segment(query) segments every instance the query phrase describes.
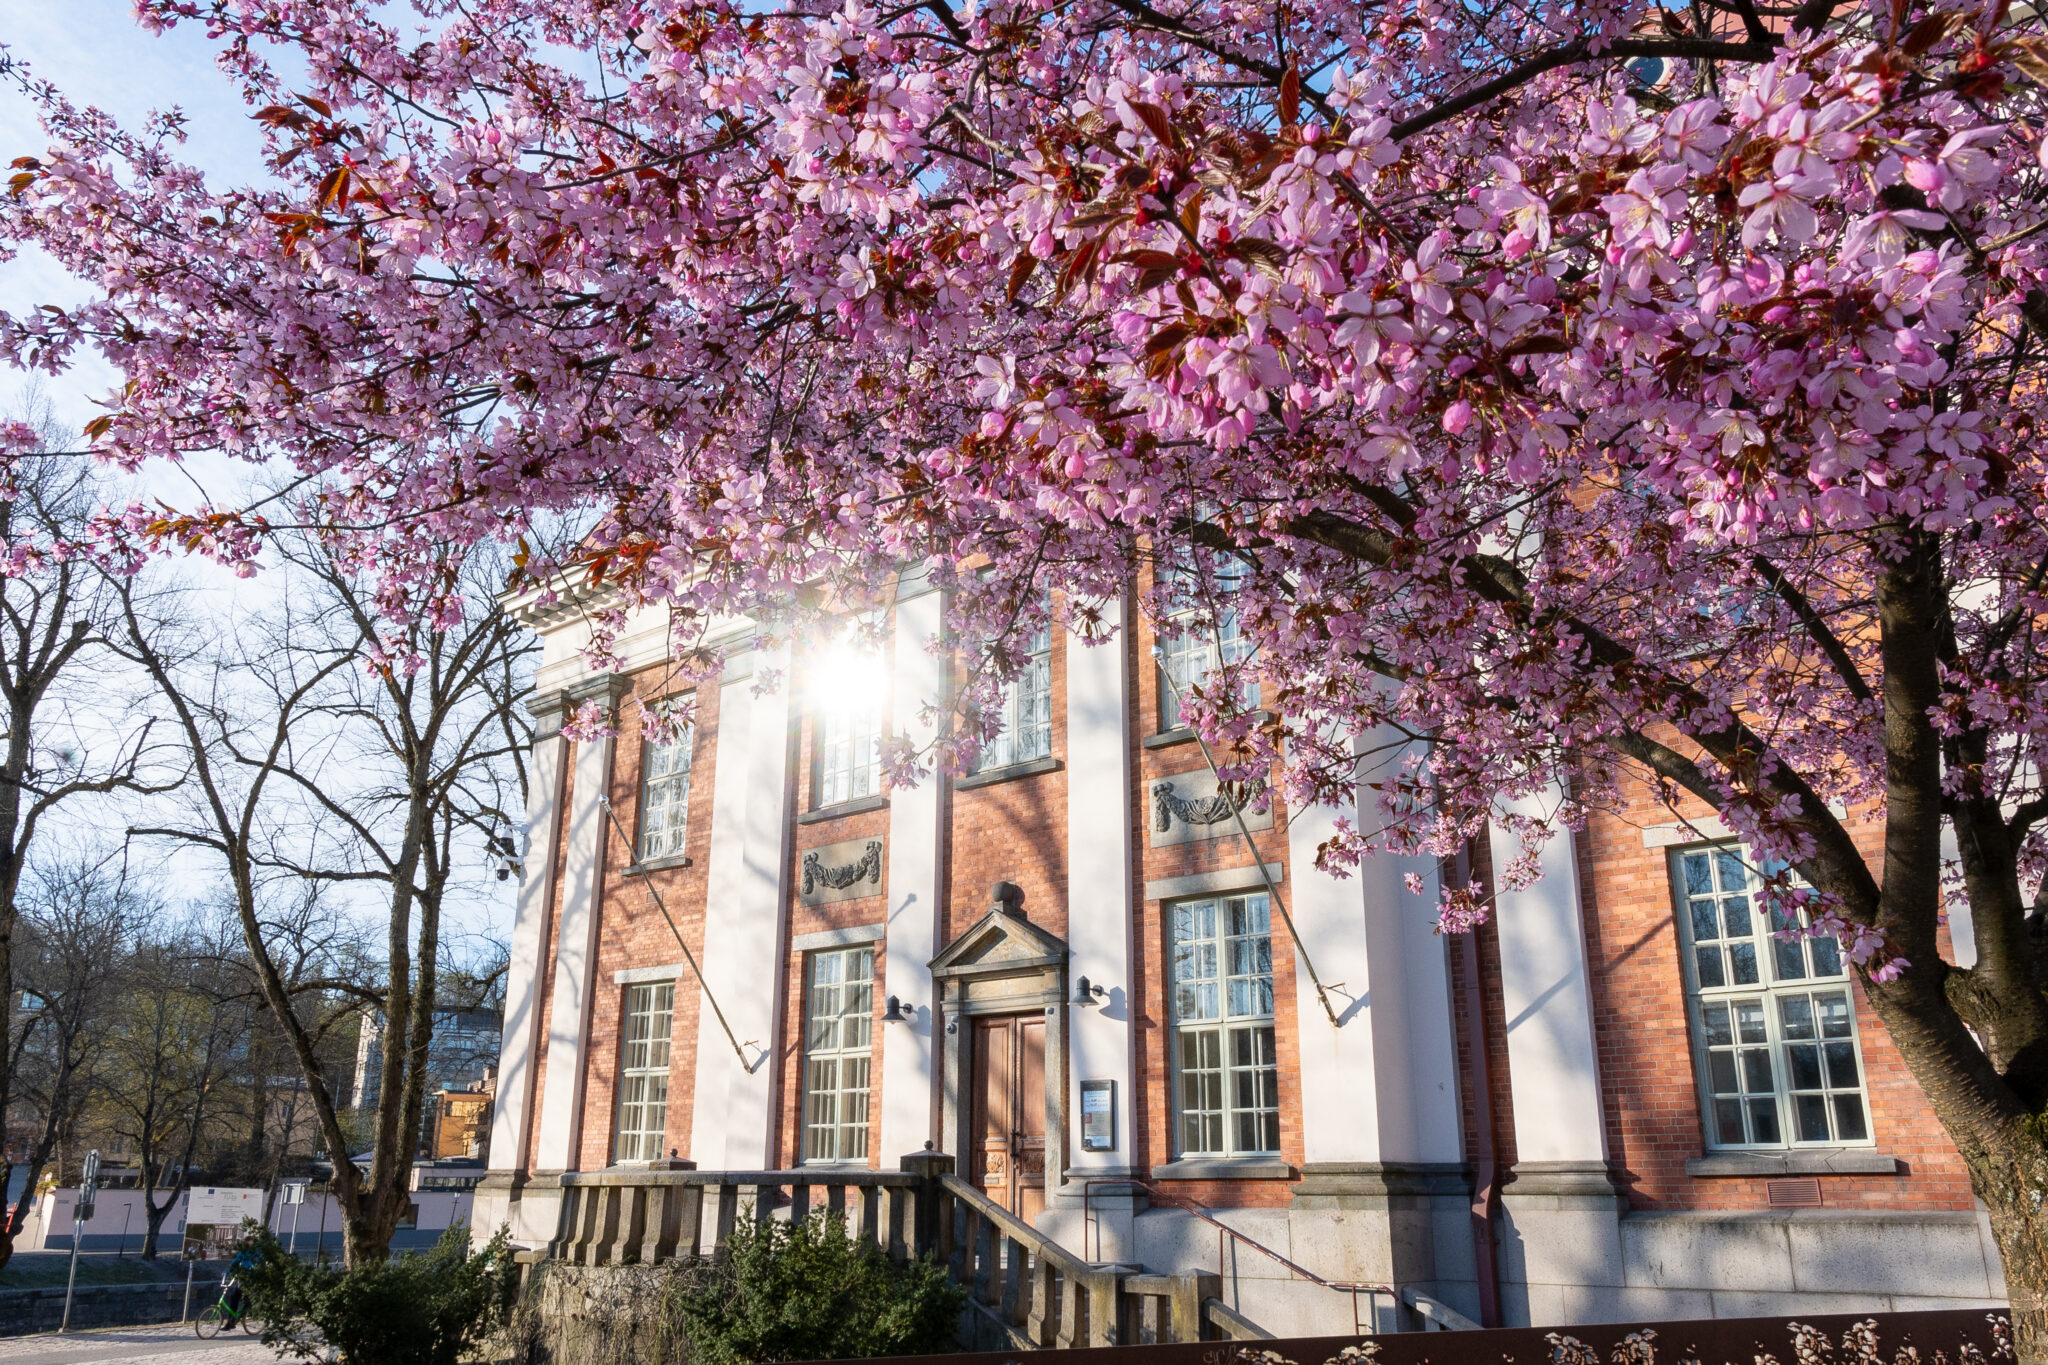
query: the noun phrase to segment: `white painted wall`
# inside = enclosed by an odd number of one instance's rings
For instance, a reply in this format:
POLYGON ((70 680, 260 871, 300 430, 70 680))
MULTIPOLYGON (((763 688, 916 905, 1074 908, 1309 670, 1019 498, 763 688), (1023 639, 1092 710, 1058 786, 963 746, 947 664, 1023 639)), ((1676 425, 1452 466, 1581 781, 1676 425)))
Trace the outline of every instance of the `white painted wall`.
POLYGON ((491 1171, 510 1171, 524 1167, 529 1125, 533 1116, 541 1008, 539 986, 551 888, 554 882, 558 823, 568 743, 559 733, 559 712, 538 716, 545 731, 533 744, 522 860, 522 876, 511 942, 503 1032, 488 1161, 491 1171))
POLYGON ((613 742, 609 737, 576 744, 553 986, 535 1163, 537 1171, 577 1170, 580 1139, 598 923, 598 899, 602 882, 607 816, 601 801, 609 786, 613 742))
MULTIPOLYGON (((943 778, 933 775, 915 786, 890 791, 886 886, 888 904, 884 977, 877 990, 916 1006, 916 1021, 880 1026, 883 1079, 879 1137, 882 1165, 891 1169, 899 1156, 920 1150, 932 1135, 934 1060, 933 981, 927 964, 937 951, 943 888, 941 882, 943 778)), ((920 714, 926 706, 944 701, 946 662, 926 649, 941 630, 942 594, 907 581, 893 613, 892 733, 922 747, 934 738, 934 723, 920 714)))
POLYGON ((690 1157, 703 1169, 752 1170, 775 1165, 770 1147, 782 1001, 784 904, 790 818, 789 748, 790 696, 786 651, 756 652, 734 661, 721 685, 717 761, 714 768, 712 841, 707 870, 707 911, 701 963, 706 983, 742 1046, 744 1065, 717 1022, 710 1000, 701 997, 690 1157), (782 681, 756 695, 757 673, 782 672, 782 681))
POLYGON ((1131 1172, 1132 1159, 1135 983, 1132 974, 1136 913, 1132 902, 1132 777, 1128 767, 1130 703, 1122 602, 1111 601, 1103 605, 1102 622, 1117 631, 1109 643, 1092 648, 1071 632, 1066 639, 1068 902, 1069 989, 1083 976, 1109 992, 1095 1006, 1069 1010, 1071 1066, 1069 1166, 1078 1179, 1131 1172), (1115 1081, 1117 1149, 1108 1153, 1081 1150, 1081 1082, 1102 1079, 1115 1081))
MULTIPOLYGON (((1521 892, 1496 892, 1496 910, 1518 1162, 1600 1163, 1607 1157, 1587 955, 1575 847, 1568 829, 1554 834, 1542 853, 1540 880, 1521 892)), ((1549 815, 1563 802, 1561 792, 1527 799, 1511 807, 1518 814, 1549 815)), ((1515 853, 1515 840, 1496 829, 1490 839, 1495 874, 1515 853)))
MULTIPOLYGON (((1340 879, 1314 867, 1316 848, 1334 834, 1340 814, 1367 830, 1379 822, 1369 795, 1345 811, 1323 806, 1289 813, 1290 886, 1284 888, 1297 930, 1325 983, 1341 1025, 1333 1029, 1304 966, 1297 957, 1297 1014, 1302 1069, 1300 1093, 1305 1162, 1449 1162, 1463 1159, 1448 965, 1442 938, 1433 932, 1437 879, 1434 859, 1382 855, 1365 860, 1354 875, 1340 879), (1424 894, 1409 892, 1403 879, 1409 872, 1422 876, 1424 894)), ((1365 754, 1377 754, 1384 736, 1360 747, 1365 754)))

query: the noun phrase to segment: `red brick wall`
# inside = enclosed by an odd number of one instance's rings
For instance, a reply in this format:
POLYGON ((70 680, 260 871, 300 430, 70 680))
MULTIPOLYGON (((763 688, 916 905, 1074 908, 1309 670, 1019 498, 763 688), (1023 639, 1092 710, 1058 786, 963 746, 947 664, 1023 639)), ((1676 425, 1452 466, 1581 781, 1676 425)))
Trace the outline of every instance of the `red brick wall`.
MULTIPOLYGON (((1171 1066, 1172 1020, 1167 998, 1171 930, 1160 901, 1143 899, 1145 882, 1246 866, 1253 861, 1234 825, 1224 837, 1153 848, 1150 843, 1151 783, 1174 775, 1207 771, 1201 748, 1194 740, 1148 749, 1143 740, 1160 732, 1164 686, 1151 652, 1156 636, 1144 622, 1131 629, 1131 767, 1138 777, 1133 797, 1134 899, 1141 906, 1133 969, 1140 1009, 1132 1024, 1137 1028, 1133 1150, 1135 1164, 1148 1169, 1175 1159, 1171 1066)), ((1273 981, 1275 994, 1275 1042, 1281 1113, 1281 1159, 1297 1165, 1302 1161, 1299 1051, 1295 1002, 1295 951, 1277 907, 1272 912, 1273 981)), ((1171 1183, 1171 1193, 1214 1207, 1283 1206, 1291 1196, 1291 1182, 1282 1180, 1171 1183)), ((1261 861, 1287 863, 1285 812, 1276 810, 1273 828, 1252 834, 1261 861)), ((1294 869, 1280 883, 1284 898, 1294 869)))
MULTIPOLYGON (((1688 1177, 1684 1163, 1705 1153, 1704 1130, 1692 1058, 1667 848, 1645 849, 1642 829, 1675 820, 1646 785, 1628 789, 1623 810, 1594 816, 1579 841, 1583 909, 1591 951, 1591 974, 1611 1158, 1630 1181, 1631 1206, 1648 1209, 1755 1209, 1768 1207, 1762 1179, 1688 1177)), ((1875 1147, 1901 1159, 1906 1170, 1897 1176, 1821 1176, 1825 1206, 1963 1210, 1974 1207, 1964 1166, 1852 977, 1875 1147)), ((1876 856, 1880 831, 1868 821, 1854 828, 1867 856, 1876 856)), ((1690 820, 1709 819, 1705 806, 1693 802, 1681 808, 1690 820)))
MULTIPOLYGON (((1064 938, 1067 932, 1068 890, 1067 820, 1068 774, 1064 768, 1057 771, 1009 779, 986 786, 949 791, 945 847, 946 915, 942 939, 951 941, 980 919, 990 909, 990 889, 996 881, 1013 881, 1024 893, 1023 909, 1034 924, 1064 938)), ((1067 643, 1063 632, 1053 631, 1051 645, 1051 757, 1064 764, 1067 758, 1066 679, 1067 643)))
MULTIPOLYGON (((720 690, 714 685, 696 690, 695 732, 684 850, 692 864, 626 876, 635 850, 608 820, 597 938, 597 963, 589 981, 593 994, 580 1152, 580 1169, 607 1166, 612 1155, 622 1017, 626 988, 614 983, 614 974, 622 968, 680 963, 684 959, 675 934, 679 930, 692 955, 702 957, 720 690), (647 886, 651 880, 675 925, 673 931, 647 886)), ((645 753, 636 700, 648 705, 689 693, 674 686, 668 668, 656 667, 632 675, 627 697, 621 700, 609 798, 626 835, 636 842, 645 753)), ((701 994, 696 980, 684 969, 675 981, 666 1147, 686 1154, 691 1136, 690 1103, 695 1067, 701 994)))

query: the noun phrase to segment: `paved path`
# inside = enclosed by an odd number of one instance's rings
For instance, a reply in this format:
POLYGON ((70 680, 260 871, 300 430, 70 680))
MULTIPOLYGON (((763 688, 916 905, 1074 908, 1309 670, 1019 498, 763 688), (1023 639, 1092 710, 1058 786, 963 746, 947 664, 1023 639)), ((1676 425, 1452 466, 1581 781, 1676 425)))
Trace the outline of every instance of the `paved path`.
POLYGON ((266 1365, 277 1358, 255 1338, 241 1335, 201 1342, 189 1325, 168 1324, 156 1326, 134 1327, 0 1339, 0 1365, 266 1365))

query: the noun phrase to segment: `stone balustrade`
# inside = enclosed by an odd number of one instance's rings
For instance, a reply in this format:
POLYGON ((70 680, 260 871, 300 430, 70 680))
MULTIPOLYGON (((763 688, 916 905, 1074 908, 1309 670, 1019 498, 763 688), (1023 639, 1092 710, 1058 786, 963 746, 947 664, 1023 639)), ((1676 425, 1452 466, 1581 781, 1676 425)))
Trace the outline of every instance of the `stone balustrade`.
POLYGON ((1087 1262, 988 1199, 983 1192, 954 1174, 952 1156, 927 1151, 904 1157, 897 1172, 845 1167, 714 1173, 677 1160, 564 1175, 560 1222, 544 1259, 576 1266, 653 1266, 679 1259, 715 1260, 723 1256, 738 1220, 799 1219, 818 1208, 844 1216, 849 1234, 880 1248, 898 1263, 930 1254, 969 1295, 960 1333, 963 1347, 1026 1350, 1263 1337, 1264 1333, 1220 1302, 1220 1278, 1209 1272, 1149 1276, 1137 1267, 1087 1262))

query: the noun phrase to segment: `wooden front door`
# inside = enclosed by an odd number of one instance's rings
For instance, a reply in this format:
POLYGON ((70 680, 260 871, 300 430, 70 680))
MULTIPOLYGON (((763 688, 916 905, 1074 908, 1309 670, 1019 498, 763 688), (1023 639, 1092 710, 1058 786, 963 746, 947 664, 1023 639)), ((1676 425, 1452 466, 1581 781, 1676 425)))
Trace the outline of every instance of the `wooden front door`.
POLYGON ((971 1180, 993 1201, 1029 1222, 1045 1207, 1045 1024, 1042 1016, 1022 1015, 974 1019, 973 1054, 975 1147, 971 1180))

